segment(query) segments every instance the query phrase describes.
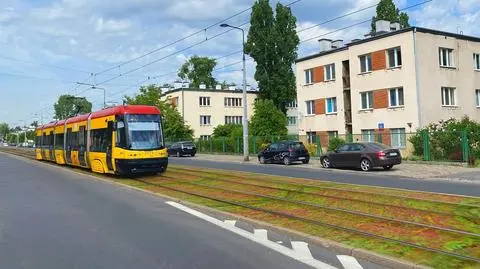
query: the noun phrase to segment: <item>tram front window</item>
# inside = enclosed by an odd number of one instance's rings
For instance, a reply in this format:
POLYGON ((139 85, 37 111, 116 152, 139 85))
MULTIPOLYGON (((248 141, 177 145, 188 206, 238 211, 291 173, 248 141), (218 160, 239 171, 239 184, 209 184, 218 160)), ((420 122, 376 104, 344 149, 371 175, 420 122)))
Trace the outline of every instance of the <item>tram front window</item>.
POLYGON ((127 115, 128 126, 129 148, 133 150, 153 150, 162 148, 163 142, 160 125, 160 119, 158 115, 127 115))

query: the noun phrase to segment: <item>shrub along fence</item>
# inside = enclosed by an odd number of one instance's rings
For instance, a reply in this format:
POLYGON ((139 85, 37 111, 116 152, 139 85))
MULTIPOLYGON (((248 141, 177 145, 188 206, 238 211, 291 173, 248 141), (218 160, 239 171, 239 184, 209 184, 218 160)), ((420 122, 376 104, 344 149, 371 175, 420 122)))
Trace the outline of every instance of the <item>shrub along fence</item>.
MULTIPOLYGON (((469 135, 465 131, 451 132, 446 132, 440 136, 433 136, 427 132, 411 133, 384 131, 386 132, 366 132, 359 134, 335 135, 337 134, 325 135, 321 134, 301 135, 273 136, 249 136, 249 150, 251 155, 255 155, 266 147, 271 143, 290 140, 294 140, 303 142, 312 157, 319 157, 323 154, 336 148, 345 143, 352 142, 376 142, 400 149, 404 158, 413 160, 438 161, 471 162, 480 159, 480 141, 469 141, 469 135)), ((243 137, 211 137, 202 139, 198 138, 193 141, 196 145, 198 153, 222 154, 239 155, 243 154, 243 137)), ((167 144, 182 141, 185 139, 167 139, 167 144)))

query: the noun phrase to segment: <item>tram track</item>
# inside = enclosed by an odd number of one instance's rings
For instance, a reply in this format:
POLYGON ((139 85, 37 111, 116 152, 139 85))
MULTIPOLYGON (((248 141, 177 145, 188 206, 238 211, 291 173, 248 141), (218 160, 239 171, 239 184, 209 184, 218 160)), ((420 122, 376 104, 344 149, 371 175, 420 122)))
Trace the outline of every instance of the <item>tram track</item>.
MULTIPOLYGON (((323 204, 328 204, 331 200, 345 203, 346 201, 364 205, 369 209, 365 211, 381 211, 384 215, 386 210, 392 211, 397 214, 404 211, 413 215, 429 214, 433 214, 438 217, 450 217, 454 218, 456 215, 450 213, 433 211, 429 210, 415 209, 404 206, 390 205, 357 199, 338 197, 330 195, 326 195, 284 188, 273 187, 262 184, 245 183, 237 180, 221 178, 190 173, 186 173, 177 171, 182 169, 176 167, 171 169, 180 179, 182 175, 195 176, 200 180, 206 179, 209 181, 226 182, 224 183, 234 184, 228 186, 231 190, 235 190, 233 185, 243 186, 257 188, 261 191, 268 190, 285 192, 287 197, 292 193, 299 194, 304 196, 302 200, 295 200, 291 199, 288 201, 296 201, 308 205, 355 214, 363 216, 380 218, 386 220, 390 220, 402 222, 430 228, 434 228, 457 231, 466 235, 478 235, 470 230, 452 229, 447 225, 439 226, 430 225, 425 222, 416 222, 407 220, 414 218, 401 219, 397 219, 385 217, 356 210, 349 210, 348 206, 338 207, 326 206, 319 203, 305 202, 305 200, 314 200, 318 197, 330 199, 323 204)), ((210 187, 217 187, 210 184, 198 184, 199 186, 210 187)), ((283 197, 271 196, 275 199, 280 199, 283 197)), ((476 224, 480 223, 480 219, 477 219, 476 224)))
MULTIPOLYGON (((437 248, 422 245, 411 242, 405 240, 401 240, 352 228, 325 222, 288 213, 276 210, 263 208, 242 202, 234 201, 228 199, 216 197, 210 194, 201 193, 201 191, 192 191, 184 188, 174 187, 165 184, 161 184, 142 179, 135 179, 144 184, 160 188, 201 198, 217 202, 265 213, 300 221, 318 226, 327 227, 371 238, 379 239, 385 241, 411 247, 422 250, 452 257, 468 261, 472 261, 480 264, 480 258, 461 254, 437 248)), ((178 178, 162 177, 162 181, 167 181, 173 184, 179 184, 179 182, 178 178)), ((250 195, 269 199, 272 197, 259 196, 255 194, 241 193, 242 195, 250 195)), ((239 193, 235 191, 225 189, 221 189, 222 192, 239 193)), ((474 237, 479 237, 479 234, 475 234, 474 237)), ((461 231, 459 234, 465 235, 461 231)), ((181 182, 180 184, 186 183, 185 182, 181 182)), ((201 186, 205 188, 207 186, 201 186)), ((301 205, 305 205, 302 202, 301 205)))

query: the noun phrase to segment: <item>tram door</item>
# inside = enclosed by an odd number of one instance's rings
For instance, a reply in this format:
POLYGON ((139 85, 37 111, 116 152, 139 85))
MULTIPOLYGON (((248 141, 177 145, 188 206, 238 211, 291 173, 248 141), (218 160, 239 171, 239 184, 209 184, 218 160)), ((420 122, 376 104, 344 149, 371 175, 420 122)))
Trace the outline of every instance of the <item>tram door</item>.
POLYGON ((49 136, 48 142, 49 140, 49 152, 50 156, 49 156, 51 161, 55 161, 56 160, 55 156, 54 147, 54 136, 53 132, 50 132, 48 138, 49 136))
POLYGON ((86 130, 85 126, 80 126, 78 136, 79 134, 79 148, 78 157, 80 166, 86 167, 86 160, 85 156, 87 140, 86 130))
POLYGON ((67 130, 66 137, 65 154, 67 164, 72 164, 71 152, 72 150, 72 128, 68 128, 67 130))
POLYGON ((107 137, 106 142, 107 146, 106 151, 106 160, 109 171, 113 171, 112 149, 112 145, 113 129, 113 121, 109 121, 107 127, 107 137))
POLYGON ((42 132, 42 136, 41 151, 42 159, 44 160, 48 159, 46 157, 45 149, 47 144, 47 137, 45 132, 42 132))

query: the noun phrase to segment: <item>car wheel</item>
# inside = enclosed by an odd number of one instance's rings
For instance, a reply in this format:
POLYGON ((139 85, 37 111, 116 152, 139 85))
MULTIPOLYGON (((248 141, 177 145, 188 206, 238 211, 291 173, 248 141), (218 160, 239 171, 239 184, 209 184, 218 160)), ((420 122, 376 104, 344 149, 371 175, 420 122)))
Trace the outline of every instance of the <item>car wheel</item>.
POLYGON ((180 152, 177 152, 176 155, 176 157, 181 157, 181 156, 180 152))
POLYGON ((329 158, 328 157, 324 157, 322 160, 322 166, 325 168, 331 168, 331 163, 329 158))
POLYGON ((283 160, 284 165, 290 165, 291 163, 290 159, 288 158, 290 157, 284 157, 283 160))
POLYGON ((302 160, 303 165, 304 164, 308 164, 309 162, 309 160, 302 160))
POLYGON ((360 167, 362 171, 369 171, 373 168, 372 167, 371 161, 365 158, 363 158, 360 163, 360 167))
POLYGON ((393 165, 386 165, 388 166, 383 166, 384 170, 388 170, 387 171, 392 169, 393 167, 393 165))
POLYGON ((195 153, 191 154, 191 157, 194 157, 195 155, 195 153))
POLYGON ((265 159, 262 155, 259 159, 260 164, 265 164, 265 159))

